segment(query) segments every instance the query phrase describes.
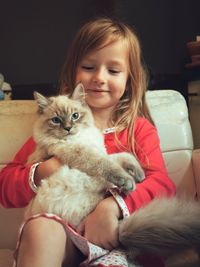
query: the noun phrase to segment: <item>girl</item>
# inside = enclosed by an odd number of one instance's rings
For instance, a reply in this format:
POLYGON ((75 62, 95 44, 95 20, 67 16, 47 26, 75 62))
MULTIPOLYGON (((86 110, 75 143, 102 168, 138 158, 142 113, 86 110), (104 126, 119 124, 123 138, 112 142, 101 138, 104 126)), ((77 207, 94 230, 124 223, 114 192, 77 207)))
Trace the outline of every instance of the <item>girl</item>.
MULTIPOLYGON (((124 23, 105 18, 99 18, 85 24, 76 35, 67 59, 64 65, 60 82, 60 93, 71 94, 77 83, 82 82, 87 93, 86 100, 92 111, 97 127, 104 132, 106 149, 108 153, 115 153, 123 151, 130 151, 135 154, 145 169, 145 180, 137 186, 137 189, 127 196, 111 195, 98 204, 96 208, 76 229, 77 233, 83 236, 82 240, 86 240, 104 249, 111 251, 109 255, 91 262, 91 251, 81 247, 82 254, 76 247, 80 245, 71 234, 66 223, 57 216, 43 215, 32 218, 24 225, 17 251, 17 266, 47 267, 64 266, 77 266, 87 255, 89 259, 85 262, 85 266, 93 266, 99 264, 99 266, 127 266, 125 260, 120 260, 119 254, 111 252, 118 246, 118 225, 121 218, 147 204, 154 198, 163 195, 175 195, 175 186, 169 178, 164 164, 159 145, 159 140, 156 129, 153 125, 145 101, 145 92, 147 85, 145 72, 142 63, 140 46, 136 34, 124 23)), ((53 157, 41 163, 26 165, 27 158, 33 151, 35 147, 34 140, 30 139, 17 154, 12 162, 7 165, 0 173, 0 186, 1 190, 0 201, 6 207, 23 207, 34 197, 35 189, 43 178, 47 177, 57 170, 61 164, 57 158, 53 157)), ((148 259, 145 263, 143 259, 139 259, 140 263, 146 266, 163 266, 161 259, 148 259)))

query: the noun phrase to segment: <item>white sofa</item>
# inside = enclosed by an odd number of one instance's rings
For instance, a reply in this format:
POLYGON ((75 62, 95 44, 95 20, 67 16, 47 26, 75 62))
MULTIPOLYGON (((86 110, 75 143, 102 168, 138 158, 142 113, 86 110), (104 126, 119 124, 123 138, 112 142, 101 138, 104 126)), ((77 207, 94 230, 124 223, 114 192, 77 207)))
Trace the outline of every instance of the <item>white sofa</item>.
MULTIPOLYGON (((161 142, 161 146, 163 154, 169 174, 177 186, 177 191, 178 195, 187 195, 193 198, 200 199, 200 150, 193 150, 193 142, 190 124, 188 117, 188 110, 184 99, 181 94, 173 90, 156 90, 147 92, 147 101, 153 118, 157 127, 161 142)), ((1 127, 0 134, 0 168, 13 158, 14 155, 29 136, 31 136, 33 123, 35 118, 36 106, 34 101, 30 100, 14 100, 12 101, 0 101, 0 123, 1 127)), ((12 266, 12 252, 15 247, 17 236, 18 228, 22 219, 23 209, 6 209, 0 206, 0 267, 8 267, 12 266)), ((175 261, 170 258, 166 264, 170 267, 174 266, 195 267, 200 266, 199 260, 196 254, 189 252, 175 261)))

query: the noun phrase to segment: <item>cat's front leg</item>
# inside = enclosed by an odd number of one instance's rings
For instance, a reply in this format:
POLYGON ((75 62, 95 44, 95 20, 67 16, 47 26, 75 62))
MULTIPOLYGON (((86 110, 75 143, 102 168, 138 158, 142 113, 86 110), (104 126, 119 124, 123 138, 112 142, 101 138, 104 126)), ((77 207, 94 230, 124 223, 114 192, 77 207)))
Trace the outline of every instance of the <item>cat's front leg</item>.
POLYGON ((106 155, 100 154, 96 149, 92 149, 91 147, 83 145, 79 145, 69 144, 59 142, 55 145, 48 146, 48 153, 56 156, 60 159, 62 163, 67 165, 71 168, 75 168, 80 170, 86 173, 95 179, 100 179, 108 181, 118 186, 123 192, 127 193, 131 191, 135 188, 135 182, 131 175, 121 166, 106 155))
POLYGON ((67 145, 65 141, 61 140, 58 141, 54 143, 48 144, 48 146, 46 146, 47 154, 50 156, 54 156, 58 157, 61 161, 62 163, 67 164, 66 159, 66 155, 71 153, 68 152, 70 152, 67 145))

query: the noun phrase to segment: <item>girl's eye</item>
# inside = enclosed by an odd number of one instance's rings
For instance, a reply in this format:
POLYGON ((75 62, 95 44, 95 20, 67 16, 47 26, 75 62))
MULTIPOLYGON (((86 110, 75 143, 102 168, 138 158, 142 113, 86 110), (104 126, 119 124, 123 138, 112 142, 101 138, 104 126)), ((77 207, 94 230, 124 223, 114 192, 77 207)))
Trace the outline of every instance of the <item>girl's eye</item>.
POLYGON ((112 74, 119 74, 121 71, 120 70, 110 69, 109 68, 109 72, 112 74))
POLYGON ((82 67, 82 69, 89 71, 94 69, 94 67, 93 66, 85 65, 80 66, 82 67))
POLYGON ((62 121, 61 120, 59 117, 56 116, 51 119, 54 124, 61 124, 62 121))
POLYGON ((76 112, 72 114, 71 117, 72 121, 75 121, 79 119, 80 115, 78 112, 76 112))

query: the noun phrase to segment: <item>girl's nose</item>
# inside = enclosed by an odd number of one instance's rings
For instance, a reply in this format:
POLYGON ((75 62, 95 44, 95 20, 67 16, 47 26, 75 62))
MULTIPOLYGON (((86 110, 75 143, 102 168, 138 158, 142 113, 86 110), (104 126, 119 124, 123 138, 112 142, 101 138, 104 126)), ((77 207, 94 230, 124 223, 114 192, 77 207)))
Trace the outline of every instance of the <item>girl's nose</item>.
POLYGON ((104 84, 106 80, 106 75, 104 70, 103 69, 99 69, 97 70, 96 70, 93 76, 93 82, 97 83, 98 84, 104 84))

